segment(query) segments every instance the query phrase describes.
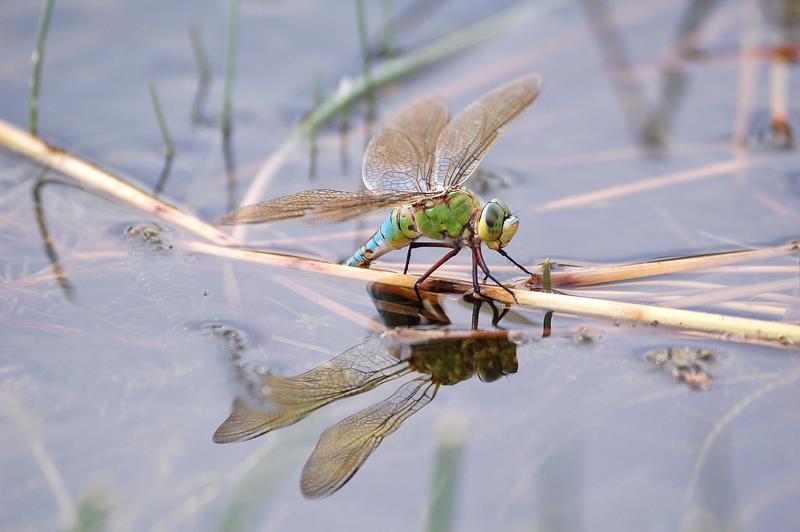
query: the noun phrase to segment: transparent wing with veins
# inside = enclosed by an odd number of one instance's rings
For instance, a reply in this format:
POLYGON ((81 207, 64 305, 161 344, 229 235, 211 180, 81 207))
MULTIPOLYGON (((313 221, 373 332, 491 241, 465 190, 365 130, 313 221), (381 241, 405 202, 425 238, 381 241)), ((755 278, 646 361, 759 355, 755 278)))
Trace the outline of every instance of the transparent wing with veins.
POLYGON ((303 217, 312 222, 336 222, 348 220, 371 211, 411 203, 429 197, 428 194, 399 191, 391 192, 373 192, 368 190, 355 192, 350 192, 322 189, 316 189, 280 197, 266 201, 244 206, 228 213, 218 220, 218 224, 226 225, 263 223, 303 217))
POLYGON ((321 436, 314 451, 304 466, 301 479, 301 490, 306 497, 323 497, 331 494, 342 486, 351 478, 386 437, 398 429, 405 420, 425 406, 434 398, 439 385, 432 382, 429 376, 421 376, 404 384, 389 398, 352 415, 326 430, 321 436))
POLYGON ((482 96, 454 118, 441 132, 436 146, 434 168, 434 180, 437 187, 446 190, 456 189, 470 177, 490 148, 499 137, 507 125, 533 103, 539 94, 542 82, 541 76, 530 74, 512 81, 482 96))
POLYGON ((531 104, 539 94, 542 79, 537 75, 529 75, 517 79, 481 97, 451 121, 447 107, 440 99, 428 98, 419 101, 392 118, 375 136, 367 147, 362 166, 362 178, 367 190, 354 192, 321 189, 305 191, 242 207, 223 216, 217 223, 224 224, 262 223, 301 217, 318 222, 336 222, 348 220, 371 211, 416 202, 458 187, 467 180, 507 125, 531 104))
POLYGON ((312 412, 339 399, 358 395, 405 374, 410 371, 407 361, 395 355, 397 344, 390 339, 375 336, 319 366, 300 375, 288 378, 268 374, 264 387, 264 408, 252 409, 240 400, 235 400, 232 414, 216 431, 213 438, 216 443, 225 443, 248 440, 276 429, 296 423, 312 412))
POLYGON ((362 178, 365 186, 368 190, 378 193, 388 191, 397 192, 424 193, 436 190, 432 181, 435 146, 440 133, 450 119, 450 113, 446 104, 438 98, 425 98, 411 105, 390 119, 371 140, 366 149, 362 165, 362 178))
POLYGON ((305 191, 241 207, 223 216, 217 223, 225 225, 263 223, 302 217, 314 222, 336 222, 348 220, 374 210, 387 208, 414 202, 439 194, 431 188, 433 170, 434 150, 438 136, 450 117, 448 108, 441 100, 434 98, 425 98, 407 108, 391 119, 386 124, 373 138, 366 149, 362 166, 362 178, 367 190, 352 192, 322 189, 305 191))

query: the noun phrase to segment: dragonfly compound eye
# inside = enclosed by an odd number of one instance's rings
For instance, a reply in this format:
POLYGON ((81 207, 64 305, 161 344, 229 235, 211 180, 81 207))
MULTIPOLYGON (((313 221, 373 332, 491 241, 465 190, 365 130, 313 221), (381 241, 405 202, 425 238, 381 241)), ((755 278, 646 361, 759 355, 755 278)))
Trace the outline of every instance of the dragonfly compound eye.
POLYGON ((478 235, 481 240, 485 242, 493 242, 499 240, 503 231, 503 223, 505 220, 507 212, 501 204, 494 199, 485 205, 482 211, 478 226, 478 235))
POLYGON ((481 236, 482 240, 484 240, 488 248, 495 250, 499 250, 506 246, 517 232, 519 223, 519 220, 517 216, 506 213, 505 217, 500 228, 500 234, 495 240, 487 241, 481 236))
POLYGON ((505 220, 503 224, 503 229, 499 240, 500 244, 500 247, 507 245, 516 233, 518 229, 519 221, 518 217, 514 215, 509 215, 505 220))

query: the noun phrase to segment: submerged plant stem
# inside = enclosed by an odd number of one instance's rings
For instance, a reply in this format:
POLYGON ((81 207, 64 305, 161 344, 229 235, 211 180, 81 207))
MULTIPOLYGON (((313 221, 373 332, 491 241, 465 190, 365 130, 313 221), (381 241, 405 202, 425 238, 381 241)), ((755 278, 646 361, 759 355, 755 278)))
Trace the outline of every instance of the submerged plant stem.
POLYGON ((164 143, 166 152, 169 157, 173 156, 175 152, 174 143, 173 145, 160 103, 160 101, 155 84, 151 81, 149 84, 149 90, 154 111, 156 115, 164 143))
POLYGON ((224 79, 222 109, 220 121, 220 125, 223 136, 229 136, 232 125, 232 90, 236 66, 236 51, 238 35, 238 0, 229 0, 228 38, 224 79))
POLYGON ((223 91, 223 100, 220 127, 222 138, 223 157, 225 161, 228 203, 228 210, 235 209, 237 202, 237 181, 232 142, 233 125, 232 106, 232 96, 236 65, 238 34, 239 0, 229 0, 228 38, 223 91))
POLYGON ((362 58, 362 74, 366 83, 366 93, 367 103, 366 120, 368 124, 372 123, 375 117, 376 95, 371 79, 370 73, 372 60, 367 37, 367 30, 366 17, 363 0, 355 0, 359 41, 362 58))
POLYGON ((456 513, 456 499, 458 484, 458 476, 463 445, 462 429, 448 427, 448 431, 443 435, 437 449, 432 490, 429 500, 429 506, 426 530, 430 532, 447 532, 453 529, 453 524, 456 513))
POLYGON ((205 116, 204 111, 205 102, 209 86, 212 80, 212 72, 207 57, 199 28, 195 26, 189 26, 189 32, 190 40, 198 72, 198 85, 192 103, 192 122, 195 124, 203 124, 209 122, 205 116))
POLYGON ((45 253, 52 267, 52 271, 58 283, 61 287, 68 301, 74 301, 75 289, 67 276, 55 247, 47 226, 43 202, 42 193, 45 186, 52 184, 66 184, 55 180, 42 179, 37 182, 33 189, 33 194, 36 219, 42 241, 44 245, 45 253))
POLYGON ((55 0, 45 0, 37 32, 35 48, 32 57, 32 68, 31 89, 29 101, 29 130, 32 135, 38 136, 38 107, 41 84, 41 80, 42 66, 44 57, 45 43, 47 37, 54 1, 55 0))
POLYGON ((541 282, 544 292, 551 293, 552 291, 552 282, 551 263, 549 258, 546 258, 542 266, 541 282))
POLYGON ((173 159, 175 155, 175 149, 161 108, 160 101, 155 84, 151 81, 149 84, 149 89, 153 107, 155 112, 165 147, 165 161, 158 181, 154 189, 154 194, 160 194, 164 187, 170 172, 173 159))

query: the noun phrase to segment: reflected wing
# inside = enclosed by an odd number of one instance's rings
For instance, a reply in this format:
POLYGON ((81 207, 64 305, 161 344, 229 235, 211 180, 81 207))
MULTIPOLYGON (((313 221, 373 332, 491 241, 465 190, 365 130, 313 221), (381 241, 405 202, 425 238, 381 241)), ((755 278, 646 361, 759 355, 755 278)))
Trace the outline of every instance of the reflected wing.
POLYGON ((343 420, 327 430, 321 435, 316 447, 303 469, 301 480, 301 490, 306 497, 320 497, 330 495, 346 483, 356 472, 383 440, 387 436, 399 428, 403 421, 429 403, 434 397, 439 386, 431 382, 429 376, 422 376, 406 383, 392 396, 343 420))
POLYGON ((498 139, 504 128, 533 102, 539 94, 542 82, 541 76, 534 74, 530 74, 510 82, 484 95, 473 103, 451 121, 441 133, 437 143, 434 167, 436 185, 448 190, 456 188, 468 179, 494 142, 498 139))
POLYGON ((228 419, 218 428, 213 437, 215 443, 227 443, 252 439, 278 428, 296 423, 312 412, 336 400, 366 392, 387 381, 403 375, 409 371, 407 362, 392 355, 392 347, 397 344, 388 338, 372 337, 366 341, 348 350, 327 362, 303 374, 289 378, 272 375, 267 377, 264 389, 265 408, 257 410, 251 408, 239 400, 234 401, 233 410, 228 419))
POLYGON ((435 147, 437 139, 442 129, 450 119, 450 114, 446 104, 437 98, 425 98, 405 109, 388 121, 383 127, 371 140, 365 152, 362 167, 362 178, 367 189, 376 192, 388 191, 425 192, 433 190, 432 174, 435 147))
POLYGON ((216 223, 224 225, 262 223, 301 217, 307 217, 310 221, 327 222, 343 221, 377 209, 391 207, 413 202, 430 196, 428 194, 401 192, 393 192, 377 193, 369 191, 349 192, 321 189, 305 191, 245 206, 224 215, 216 223))

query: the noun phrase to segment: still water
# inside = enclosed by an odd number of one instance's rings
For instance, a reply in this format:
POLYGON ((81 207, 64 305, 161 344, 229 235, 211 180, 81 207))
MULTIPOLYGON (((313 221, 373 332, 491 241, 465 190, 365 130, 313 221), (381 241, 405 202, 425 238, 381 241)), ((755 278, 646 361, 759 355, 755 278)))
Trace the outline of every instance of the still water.
MULTIPOLYGON (((546 333, 544 311, 479 305, 457 294, 435 294, 420 313, 407 297, 377 285, 190 253, 183 245, 197 237, 117 201, 109 200, 4 148, 0 154, 0 527, 10 530, 45 530, 99 524, 109 530, 416 530, 435 522, 443 456, 451 456, 452 526, 459 530, 647 530, 798 529, 800 364, 795 350, 555 314, 546 333), (221 427, 233 410, 243 415, 230 438, 221 427), (250 440, 222 445, 214 442, 267 433, 250 440), (387 337, 381 329, 412 326, 387 337), (42 243, 42 220, 52 246, 42 243)), ((521 263, 613 263, 781 244, 800 238, 800 156, 771 127, 772 67, 766 47, 798 42, 790 17, 761 17, 770 2, 585 2, 523 10, 515 22, 479 44, 380 88, 372 111, 379 122, 422 96, 439 95, 457 112, 480 94, 521 74, 538 71, 546 81, 539 100, 503 134, 469 184, 486 198, 501 197, 522 220, 509 252, 521 263)), ((278 148, 310 108, 363 70, 355 3, 252 1, 240 3, 232 97, 232 137, 227 154, 217 126, 223 105, 229 9, 224 1, 110 3, 86 0, 55 3, 45 58, 39 119, 42 136, 152 191, 163 175, 164 145, 147 86, 155 83, 176 153, 162 190, 163 198, 211 221, 241 199, 265 159, 278 148), (198 102, 198 71, 189 30, 201 38, 212 80, 198 102)), ((709 301, 690 308, 796 324, 800 318, 800 281, 797 255, 657 279, 661 284, 608 286, 569 292, 664 305, 713 291, 781 281, 780 289, 709 301)), ((367 106, 361 101, 320 129, 314 144, 299 142, 269 181, 266 198, 313 188, 359 190, 362 151, 375 127, 366 125, 367 106)), ((394 2, 365 2, 366 37, 373 48, 402 54, 517 5, 512 2, 394 2)), ((0 1, 0 119, 26 127, 30 61, 41 5, 0 1)), ((252 247, 334 261, 346 259, 382 221, 383 211, 352 222, 322 226, 293 221, 248 229, 252 247)), ((797 67, 788 65, 789 122, 797 139, 797 67)), ((489 262, 501 280, 519 279, 518 273, 499 256, 489 262)), ((412 272, 420 273, 438 257, 436 250, 418 250, 412 272)), ((467 252, 444 275, 468 279, 467 252)), ((382 258, 376 266, 402 270, 403 251, 382 258)))

